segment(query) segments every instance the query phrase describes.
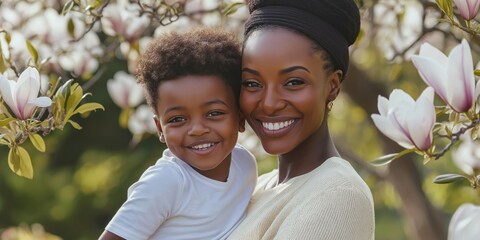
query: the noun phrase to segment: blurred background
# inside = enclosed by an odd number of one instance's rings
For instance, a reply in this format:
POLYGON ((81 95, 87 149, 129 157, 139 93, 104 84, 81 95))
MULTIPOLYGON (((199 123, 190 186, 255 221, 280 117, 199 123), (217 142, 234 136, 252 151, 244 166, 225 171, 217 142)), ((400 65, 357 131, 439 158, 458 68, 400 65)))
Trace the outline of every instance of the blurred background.
MULTIPOLYGON (((79 131, 68 125, 64 129, 53 132, 45 138, 47 151, 43 153, 36 151, 28 141, 24 146, 31 155, 34 172, 33 180, 18 176, 9 169, 7 162, 8 147, 0 146, 0 232, 4 231, 1 239, 8 239, 6 232, 16 228, 28 229, 39 232, 45 231, 60 238, 84 240, 98 238, 106 225, 126 198, 127 188, 136 181, 147 167, 155 163, 165 147, 151 131, 138 131, 124 122, 130 113, 113 101, 106 83, 115 78, 116 73, 122 71, 134 75, 135 56, 124 53, 125 43, 140 54, 144 42, 148 42, 149 38, 170 30, 182 30, 201 25, 220 26, 237 32, 241 40, 242 24, 249 13, 243 1, 200 0, 182 1, 51 1, 0 1, 0 28, 18 32, 27 27, 13 21, 12 13, 24 18, 27 7, 35 7, 36 15, 44 15, 46 11, 55 10, 59 17, 66 4, 73 4, 71 10, 81 14, 92 14, 91 10, 85 11, 87 4, 96 4, 92 11, 102 10, 97 6, 121 4, 136 6, 138 11, 138 4, 165 4, 180 9, 169 18, 172 22, 165 23, 146 14, 150 21, 135 38, 128 38, 105 30, 108 23, 90 18, 93 26, 91 32, 98 36, 98 46, 105 48, 101 55, 94 55, 89 61, 97 61, 97 66, 80 73, 67 69, 59 75, 73 77, 91 94, 88 101, 101 103, 106 109, 73 118, 83 127, 79 131)), ((377 95, 387 96, 394 88, 401 88, 416 98, 426 86, 420 78, 408 57, 417 52, 420 44, 427 41, 447 51, 464 36, 442 20, 443 12, 439 10, 435 1, 409 0, 358 0, 362 16, 362 33, 355 45, 351 47, 351 67, 342 87, 340 96, 334 103, 333 110, 330 114, 329 123, 333 137, 343 157, 349 160, 370 187, 374 196, 376 220, 376 239, 387 240, 422 239, 446 239, 447 226, 451 215, 460 204, 467 202, 479 203, 479 192, 462 183, 441 185, 431 182, 436 175, 460 171, 452 163, 449 153, 440 159, 424 165, 422 158, 415 154, 406 155, 387 166, 377 167, 368 163, 381 156, 402 151, 399 146, 379 133, 373 125, 370 115, 377 112, 377 95)), ((250 131, 240 136, 240 142, 253 151, 258 159, 259 175, 276 167, 276 159, 264 153, 259 142, 250 131)), ((478 39, 471 39, 474 63, 478 62, 478 39)), ((122 19, 134 23, 139 19, 137 13, 134 17, 122 19)), ((159 7, 155 15, 169 14, 159 7)), ((34 15, 28 15, 22 22, 27 22, 34 15)))

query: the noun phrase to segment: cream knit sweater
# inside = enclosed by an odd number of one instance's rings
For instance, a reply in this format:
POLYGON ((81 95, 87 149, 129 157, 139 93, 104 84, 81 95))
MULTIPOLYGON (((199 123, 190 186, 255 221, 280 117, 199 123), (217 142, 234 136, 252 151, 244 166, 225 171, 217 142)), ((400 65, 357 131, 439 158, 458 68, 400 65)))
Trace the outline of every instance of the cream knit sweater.
POLYGON ((275 170, 259 177, 257 186, 251 200, 246 217, 228 239, 263 240, 277 239, 294 240, 373 240, 375 228, 373 199, 370 190, 366 184, 348 162, 334 156, 309 173, 293 178, 284 183, 275 186, 279 172, 275 170))

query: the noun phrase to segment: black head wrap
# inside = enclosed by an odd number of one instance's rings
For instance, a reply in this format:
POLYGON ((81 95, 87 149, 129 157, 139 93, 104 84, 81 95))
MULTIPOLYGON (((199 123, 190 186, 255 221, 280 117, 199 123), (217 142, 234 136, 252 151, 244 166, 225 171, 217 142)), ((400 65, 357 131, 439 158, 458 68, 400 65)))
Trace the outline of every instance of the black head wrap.
POLYGON ((275 25, 290 28, 306 35, 322 47, 331 57, 335 68, 343 71, 343 76, 345 76, 348 69, 349 61, 349 56, 348 47, 355 42, 360 29, 360 20, 359 9, 353 0, 251 0, 248 4, 251 15, 245 24, 245 37, 258 26, 265 25, 275 25))

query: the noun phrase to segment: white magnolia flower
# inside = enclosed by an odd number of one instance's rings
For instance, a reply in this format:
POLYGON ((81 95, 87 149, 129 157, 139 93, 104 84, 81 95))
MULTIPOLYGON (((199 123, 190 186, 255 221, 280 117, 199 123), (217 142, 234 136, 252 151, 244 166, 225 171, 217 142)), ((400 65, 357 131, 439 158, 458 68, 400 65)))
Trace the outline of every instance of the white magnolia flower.
POLYGON ((427 43, 422 44, 419 55, 412 56, 412 60, 422 79, 430 86, 434 88, 436 93, 456 112, 466 112, 472 107, 476 98, 475 94, 475 81, 473 67, 472 55, 467 41, 463 40, 460 44, 453 48, 448 57, 439 50, 427 43))
POLYGON ((461 16, 466 20, 470 20, 474 18, 478 12, 480 4, 480 0, 453 0, 453 2, 456 6, 459 11, 461 16))
POLYGON ((138 9, 135 9, 134 5, 129 4, 125 2, 120 2, 109 4, 103 11, 103 16, 101 19, 101 23, 104 31, 107 35, 114 36, 120 36, 124 37, 128 41, 130 41, 139 38, 143 31, 148 27, 150 23, 149 19, 146 15, 138 16, 138 9))
POLYGON ((436 118, 435 109, 433 103, 434 95, 434 91, 431 87, 427 87, 416 101, 412 99, 409 95, 402 90, 396 89, 391 93, 389 99, 379 96, 378 103, 379 114, 372 114, 371 116, 377 128, 384 134, 391 139, 395 141, 401 146, 407 149, 411 149, 416 148, 421 150, 425 150, 429 149, 432 143, 432 131, 436 118))
POLYGON ((38 97, 40 89, 40 77, 39 72, 34 68, 30 67, 23 71, 17 81, 11 80, 7 80, 4 76, 0 75, 0 92, 3 99, 17 118, 24 120, 30 118, 37 107, 47 107, 51 105, 51 99, 47 97, 38 97))
POLYGON ((472 175, 474 172, 474 170, 480 170, 480 141, 473 141, 470 136, 469 131, 465 134, 461 136, 463 141, 456 150, 452 153, 453 161, 459 168, 467 174, 472 175))
POLYGON ((448 234, 448 240, 478 240, 480 235, 480 230, 479 226, 480 220, 480 207, 472 204, 467 203, 460 206, 455 212, 452 217, 449 225, 448 234))
POLYGON ((157 130, 154 120, 153 121, 154 114, 148 105, 140 105, 136 110, 130 117, 128 123, 128 128, 132 134, 137 135, 141 135, 145 133, 156 134, 157 130))
POLYGON ((142 85, 136 83, 135 77, 124 72, 120 71, 115 74, 113 79, 107 80, 107 88, 108 92, 115 104, 122 108, 135 107, 141 103, 144 99, 144 93, 142 85))

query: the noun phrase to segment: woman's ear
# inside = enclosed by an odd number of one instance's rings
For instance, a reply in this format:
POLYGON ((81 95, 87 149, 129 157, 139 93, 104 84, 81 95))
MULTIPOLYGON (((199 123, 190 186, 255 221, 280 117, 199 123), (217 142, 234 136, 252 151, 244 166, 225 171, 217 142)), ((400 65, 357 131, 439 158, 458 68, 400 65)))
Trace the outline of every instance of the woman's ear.
POLYGON ((340 70, 335 70, 335 71, 331 73, 328 80, 330 85, 330 90, 328 96, 328 101, 334 101, 338 95, 340 90, 342 75, 343 77, 343 72, 340 70))
POLYGON ((160 142, 165 143, 166 143, 164 135, 161 127, 160 120, 159 120, 157 115, 154 115, 153 119, 155 123, 157 129, 157 133, 159 137, 160 142))

